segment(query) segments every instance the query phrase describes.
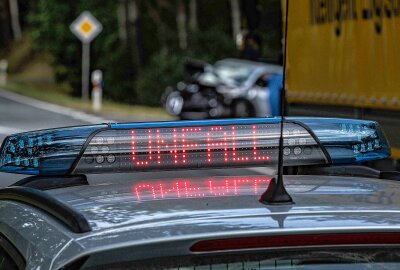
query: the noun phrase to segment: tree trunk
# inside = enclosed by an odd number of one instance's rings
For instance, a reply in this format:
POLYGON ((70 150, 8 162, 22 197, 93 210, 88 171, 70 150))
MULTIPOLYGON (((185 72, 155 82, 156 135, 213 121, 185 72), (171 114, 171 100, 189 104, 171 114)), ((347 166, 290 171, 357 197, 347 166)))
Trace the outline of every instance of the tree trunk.
POLYGON ((118 2, 118 6, 117 11, 119 27, 119 37, 121 41, 124 45, 126 44, 127 40, 128 33, 127 32, 127 2, 126 0, 122 0, 118 2))
POLYGON ((144 57, 142 47, 140 29, 140 24, 139 22, 140 18, 139 13, 139 9, 136 0, 129 0, 128 5, 128 12, 127 17, 129 29, 128 32, 130 44, 132 44, 132 50, 134 50, 134 58, 137 62, 138 63, 138 67, 140 67, 144 65, 144 57))
POLYGON ((186 21, 186 17, 185 6, 182 0, 179 0, 178 8, 177 23, 178 33, 179 43, 179 47, 184 50, 185 49, 187 48, 187 38, 186 21))
POLYGON ((192 31, 197 31, 198 27, 197 10, 197 0, 190 0, 189 5, 189 14, 190 12, 189 19, 189 29, 192 31))
POLYGON ((13 34, 14 40, 18 41, 21 40, 22 36, 21 32, 21 28, 19 20, 19 16, 18 1, 16 0, 9 0, 10 14, 11 19, 11 23, 13 34))
POLYGON ((232 25, 232 32, 233 38, 236 42, 236 39, 240 33, 241 28, 240 30, 241 25, 240 22, 241 18, 240 11, 239 0, 230 0, 231 9, 232 25))
POLYGON ((158 40, 161 53, 162 52, 166 54, 168 50, 167 45, 166 34, 166 29, 165 24, 162 20, 158 8, 164 4, 162 0, 157 0, 157 6, 152 5, 150 1, 145 1, 145 2, 147 6, 148 12, 150 16, 156 25, 157 26, 158 40))
POLYGON ((8 6, 8 2, 4 1, 0 1, 0 49, 5 48, 7 47, 9 43, 12 39, 11 26, 9 10, 8 6))

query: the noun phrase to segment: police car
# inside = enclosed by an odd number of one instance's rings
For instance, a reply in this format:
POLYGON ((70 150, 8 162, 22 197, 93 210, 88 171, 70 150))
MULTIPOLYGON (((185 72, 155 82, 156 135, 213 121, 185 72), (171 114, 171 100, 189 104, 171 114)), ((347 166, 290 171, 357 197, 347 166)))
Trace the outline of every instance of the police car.
POLYGON ((255 118, 249 119, 112 124, 72 127, 23 133, 6 137, 0 151, 0 171, 31 175, 11 186, 0 190, 0 269, 351 269, 398 269, 400 265, 400 192, 397 173, 381 172, 359 165, 364 162, 385 158, 390 155, 389 145, 378 124, 372 121, 312 118, 287 118, 283 123, 282 133, 280 118, 255 118), (283 154, 283 165, 298 169, 296 174, 283 177, 287 193, 279 193, 276 176, 238 168, 247 167, 276 167, 280 150, 283 154), (229 168, 229 176, 215 168, 229 168), (195 169, 202 169, 199 177, 191 175, 195 169), (91 184, 91 179, 102 179, 101 183, 91 184), (281 135, 283 135, 283 148, 279 148, 281 135))

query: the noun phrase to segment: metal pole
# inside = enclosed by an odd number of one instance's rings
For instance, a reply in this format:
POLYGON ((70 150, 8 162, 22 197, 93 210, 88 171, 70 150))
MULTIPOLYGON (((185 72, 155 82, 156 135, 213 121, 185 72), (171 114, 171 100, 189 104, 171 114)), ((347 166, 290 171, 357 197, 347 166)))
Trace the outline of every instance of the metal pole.
POLYGON ((90 66, 90 43, 83 42, 82 45, 82 100, 86 100, 85 101, 89 99, 89 86, 90 66))

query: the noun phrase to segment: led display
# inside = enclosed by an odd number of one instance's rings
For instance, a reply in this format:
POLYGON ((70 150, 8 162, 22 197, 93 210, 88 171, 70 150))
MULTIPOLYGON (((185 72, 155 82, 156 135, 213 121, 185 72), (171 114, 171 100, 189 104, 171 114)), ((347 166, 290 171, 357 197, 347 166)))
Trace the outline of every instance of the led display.
MULTIPOLYGON (((87 147, 75 171, 96 173, 100 171, 142 171, 158 169, 197 168, 210 168, 236 166, 247 166, 268 165, 272 166, 277 163, 280 127, 279 123, 271 123, 267 124, 229 125, 215 125, 205 126, 145 128, 117 130, 110 130, 101 132, 94 137, 87 147)), ((318 164, 326 162, 325 157, 315 140, 306 129, 296 123, 286 123, 284 131, 284 154, 287 165, 294 164, 299 160, 308 164, 318 164)))

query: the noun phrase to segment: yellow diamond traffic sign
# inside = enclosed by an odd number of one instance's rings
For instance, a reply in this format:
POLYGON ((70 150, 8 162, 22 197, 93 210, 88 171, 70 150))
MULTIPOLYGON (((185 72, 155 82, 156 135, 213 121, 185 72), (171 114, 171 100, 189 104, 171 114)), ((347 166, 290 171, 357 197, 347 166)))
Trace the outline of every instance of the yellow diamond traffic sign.
POLYGON ((85 11, 81 13, 81 14, 70 26, 70 30, 84 43, 90 43, 102 30, 102 26, 100 22, 89 12, 85 11))

